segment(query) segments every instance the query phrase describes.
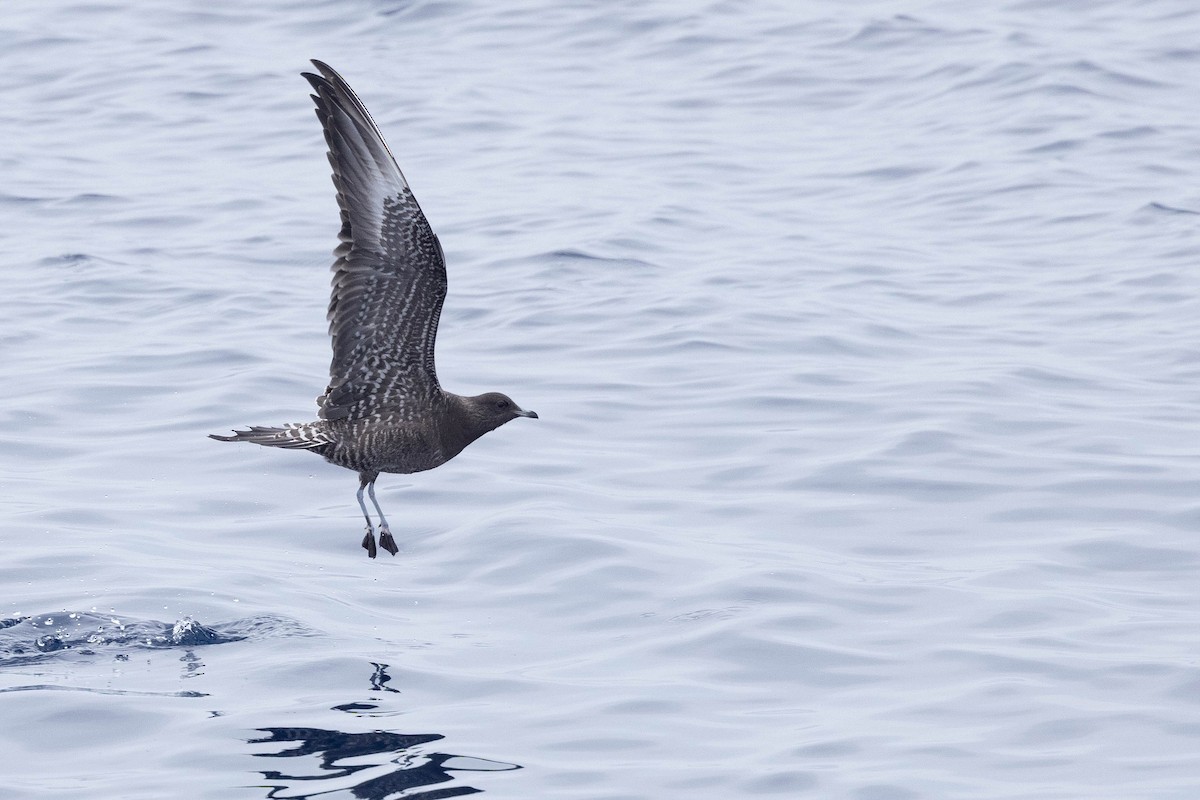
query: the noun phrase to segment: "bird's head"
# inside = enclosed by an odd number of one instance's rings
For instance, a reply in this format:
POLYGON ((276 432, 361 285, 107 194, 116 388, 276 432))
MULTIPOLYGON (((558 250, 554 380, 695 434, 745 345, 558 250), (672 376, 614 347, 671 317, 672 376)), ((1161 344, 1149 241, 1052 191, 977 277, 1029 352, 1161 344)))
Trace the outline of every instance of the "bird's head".
POLYGON ((538 413, 520 408, 510 397, 494 391, 480 395, 467 398, 467 403, 472 417, 487 430, 492 430, 518 417, 537 419, 538 413))

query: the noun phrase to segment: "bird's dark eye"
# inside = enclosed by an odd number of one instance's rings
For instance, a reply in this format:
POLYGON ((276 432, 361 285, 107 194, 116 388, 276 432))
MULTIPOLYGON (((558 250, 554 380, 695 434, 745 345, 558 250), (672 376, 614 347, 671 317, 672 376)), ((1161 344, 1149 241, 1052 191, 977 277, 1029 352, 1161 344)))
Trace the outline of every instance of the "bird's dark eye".
POLYGON ((509 407, 509 403, 504 400, 498 400, 495 404, 496 410, 505 410, 509 407))

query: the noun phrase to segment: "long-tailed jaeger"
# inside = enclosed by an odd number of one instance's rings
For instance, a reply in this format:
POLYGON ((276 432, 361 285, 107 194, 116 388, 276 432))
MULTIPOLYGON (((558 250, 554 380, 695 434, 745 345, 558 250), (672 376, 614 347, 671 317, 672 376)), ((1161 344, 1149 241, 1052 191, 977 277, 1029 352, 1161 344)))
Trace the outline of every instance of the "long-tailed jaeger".
POLYGON ((442 390, 435 371, 435 336, 448 284, 442 248, 369 112, 340 75, 323 62, 312 62, 320 74, 303 73, 315 91, 316 114, 323 126, 342 223, 334 264, 328 316, 333 351, 328 388, 318 399, 318 421, 237 431, 231 436, 210 435, 214 439, 313 451, 332 463, 359 472, 360 485, 357 498, 368 526, 362 544, 372 559, 377 555, 374 528, 362 496, 366 489, 379 518, 379 546, 395 555, 398 550, 373 488, 381 472, 408 474, 431 469, 448 461, 481 436, 518 417, 537 418, 536 412, 523 410, 504 394, 491 392, 476 396, 461 396, 442 390))

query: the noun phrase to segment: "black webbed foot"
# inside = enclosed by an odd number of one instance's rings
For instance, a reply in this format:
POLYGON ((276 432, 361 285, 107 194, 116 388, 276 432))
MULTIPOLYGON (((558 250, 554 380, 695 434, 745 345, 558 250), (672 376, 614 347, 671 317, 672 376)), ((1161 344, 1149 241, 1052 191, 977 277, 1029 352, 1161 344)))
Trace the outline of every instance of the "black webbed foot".
POLYGON ((367 550, 368 557, 374 559, 377 555, 376 543, 373 531, 368 530, 362 542, 362 547, 367 550))
POLYGON ((380 533, 379 546, 388 551, 393 557, 398 553, 398 548, 389 529, 383 528, 380 533))

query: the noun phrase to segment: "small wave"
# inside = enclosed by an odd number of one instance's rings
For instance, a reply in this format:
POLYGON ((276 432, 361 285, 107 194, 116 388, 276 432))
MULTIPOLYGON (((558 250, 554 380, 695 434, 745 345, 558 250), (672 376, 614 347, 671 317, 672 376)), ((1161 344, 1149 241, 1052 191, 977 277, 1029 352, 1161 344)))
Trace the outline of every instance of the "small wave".
POLYGON ((204 624, 188 616, 171 623, 87 612, 60 612, 11 618, 0 620, 0 668, 71 655, 92 656, 108 651, 118 658, 125 657, 130 649, 166 649, 180 647, 189 648, 226 643, 275 635, 308 635, 308 631, 292 621, 270 616, 257 617, 210 625, 204 624))

